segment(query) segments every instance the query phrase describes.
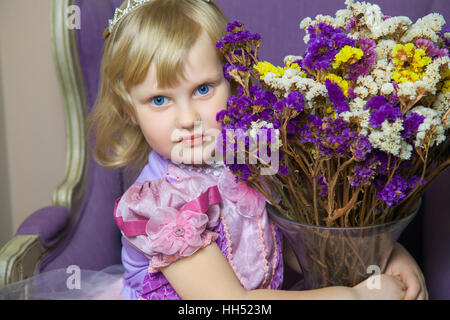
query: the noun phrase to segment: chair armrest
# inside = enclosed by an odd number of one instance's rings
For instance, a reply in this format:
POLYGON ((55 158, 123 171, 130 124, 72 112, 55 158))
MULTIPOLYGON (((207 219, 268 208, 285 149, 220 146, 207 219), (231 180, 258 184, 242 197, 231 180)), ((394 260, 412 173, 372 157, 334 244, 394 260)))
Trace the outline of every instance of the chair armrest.
POLYGON ((14 282, 23 280, 34 275, 38 263, 46 252, 40 243, 38 235, 19 235, 14 237, 0 249, 0 287, 14 282))
POLYGON ((39 210, 30 215, 20 226, 15 236, 4 247, 0 249, 0 286, 6 285, 11 283, 25 279, 34 275, 39 262, 49 251, 50 248, 60 240, 70 220, 70 211, 65 207, 50 206, 39 210))
POLYGON ((70 211, 68 208, 60 206, 50 206, 38 210, 24 220, 24 221, 17 230, 16 235, 37 235, 43 248, 47 249, 56 244, 63 234, 70 220, 70 211))

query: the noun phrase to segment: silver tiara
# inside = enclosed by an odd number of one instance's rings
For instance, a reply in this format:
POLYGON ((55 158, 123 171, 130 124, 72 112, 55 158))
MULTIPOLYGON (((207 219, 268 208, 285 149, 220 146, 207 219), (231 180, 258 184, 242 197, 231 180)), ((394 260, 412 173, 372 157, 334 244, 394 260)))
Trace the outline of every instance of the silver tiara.
MULTIPOLYGON (((115 25, 125 16, 140 6, 147 2, 151 1, 153 0, 128 0, 127 7, 122 10, 120 8, 116 8, 114 15, 112 19, 109 19, 109 32, 111 33, 114 28, 115 25)), ((210 0, 201 0, 208 3, 212 2, 210 0)))

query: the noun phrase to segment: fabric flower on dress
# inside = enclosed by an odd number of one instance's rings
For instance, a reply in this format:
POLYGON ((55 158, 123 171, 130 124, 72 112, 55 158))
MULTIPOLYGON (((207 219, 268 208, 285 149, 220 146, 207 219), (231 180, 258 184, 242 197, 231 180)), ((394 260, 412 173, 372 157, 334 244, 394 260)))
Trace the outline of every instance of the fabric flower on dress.
POLYGON ((173 208, 168 207, 164 208, 157 208, 153 219, 149 220, 146 227, 146 231, 153 251, 167 255, 179 254, 181 256, 189 256, 199 249, 202 245, 202 234, 205 230, 209 219, 206 214, 187 210, 180 212, 173 208))

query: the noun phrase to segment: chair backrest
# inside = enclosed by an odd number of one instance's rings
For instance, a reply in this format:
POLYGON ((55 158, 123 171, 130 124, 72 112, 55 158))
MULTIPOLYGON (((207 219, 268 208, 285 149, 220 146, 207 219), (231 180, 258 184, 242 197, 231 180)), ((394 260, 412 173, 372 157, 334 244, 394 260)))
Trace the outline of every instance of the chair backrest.
MULTIPOLYGON (((82 268, 95 270, 114 264, 120 263, 120 254, 121 248, 120 233, 116 226, 112 217, 112 212, 115 199, 121 195, 132 179, 125 176, 121 170, 102 169, 93 159, 88 151, 84 158, 79 161, 84 161, 85 181, 79 181, 79 185, 71 204, 73 213, 69 234, 58 247, 41 261, 38 267, 39 272, 60 268, 64 268, 70 265, 77 265, 82 268), (79 200, 75 195, 81 195, 79 200)), ((80 10, 81 25, 79 29, 74 30, 75 36, 73 62, 81 71, 86 111, 83 111, 83 117, 90 112, 96 100, 99 83, 99 74, 104 42, 103 33, 108 21, 112 16, 115 8, 121 4, 121 0, 72 0, 65 5, 76 5, 80 10)), ((58 37, 54 41, 59 41, 58 37)))
MULTIPOLYGON (((82 196, 74 214, 70 234, 63 243, 41 262, 38 271, 42 271, 66 267, 73 264, 89 269, 100 269, 112 264, 120 263, 120 233, 114 222, 112 215, 114 202, 132 182, 134 177, 128 176, 120 170, 101 169, 88 153, 85 159, 86 179, 82 186, 82 196)), ((299 27, 300 21, 309 16, 313 18, 318 14, 334 16, 336 11, 345 7, 344 1, 317 0, 313 1, 299 0, 216 0, 230 20, 240 20, 250 30, 261 34, 263 38, 260 58, 276 64, 281 64, 284 56, 289 54, 302 55, 305 45, 303 41, 304 33, 299 27)), ((87 113, 91 110, 96 100, 99 84, 99 73, 104 41, 103 32, 116 7, 120 5, 123 0, 64 0, 77 5, 81 11, 81 28, 75 32, 76 38, 77 60, 81 69, 87 113)), ((409 16, 413 22, 418 18, 432 12, 438 12, 449 15, 450 9, 450 0, 424 0, 371 0, 382 8, 383 13, 394 16, 399 15, 409 16)))

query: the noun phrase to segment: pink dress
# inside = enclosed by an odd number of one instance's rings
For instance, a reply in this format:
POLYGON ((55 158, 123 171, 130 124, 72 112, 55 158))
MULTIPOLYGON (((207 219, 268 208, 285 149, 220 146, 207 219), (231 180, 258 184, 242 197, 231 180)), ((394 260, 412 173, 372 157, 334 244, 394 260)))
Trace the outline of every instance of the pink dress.
POLYGON ((114 216, 122 234, 122 262, 124 267, 122 297, 128 299, 181 299, 162 273, 160 269, 178 260, 189 256, 215 241, 231 266, 243 287, 250 290, 259 288, 280 289, 283 279, 282 237, 277 227, 269 220, 265 207, 266 200, 262 194, 243 183, 237 183, 236 178, 225 166, 215 164, 208 169, 190 165, 177 165, 159 155, 153 151, 149 158, 149 162, 137 180, 116 203, 114 216))

